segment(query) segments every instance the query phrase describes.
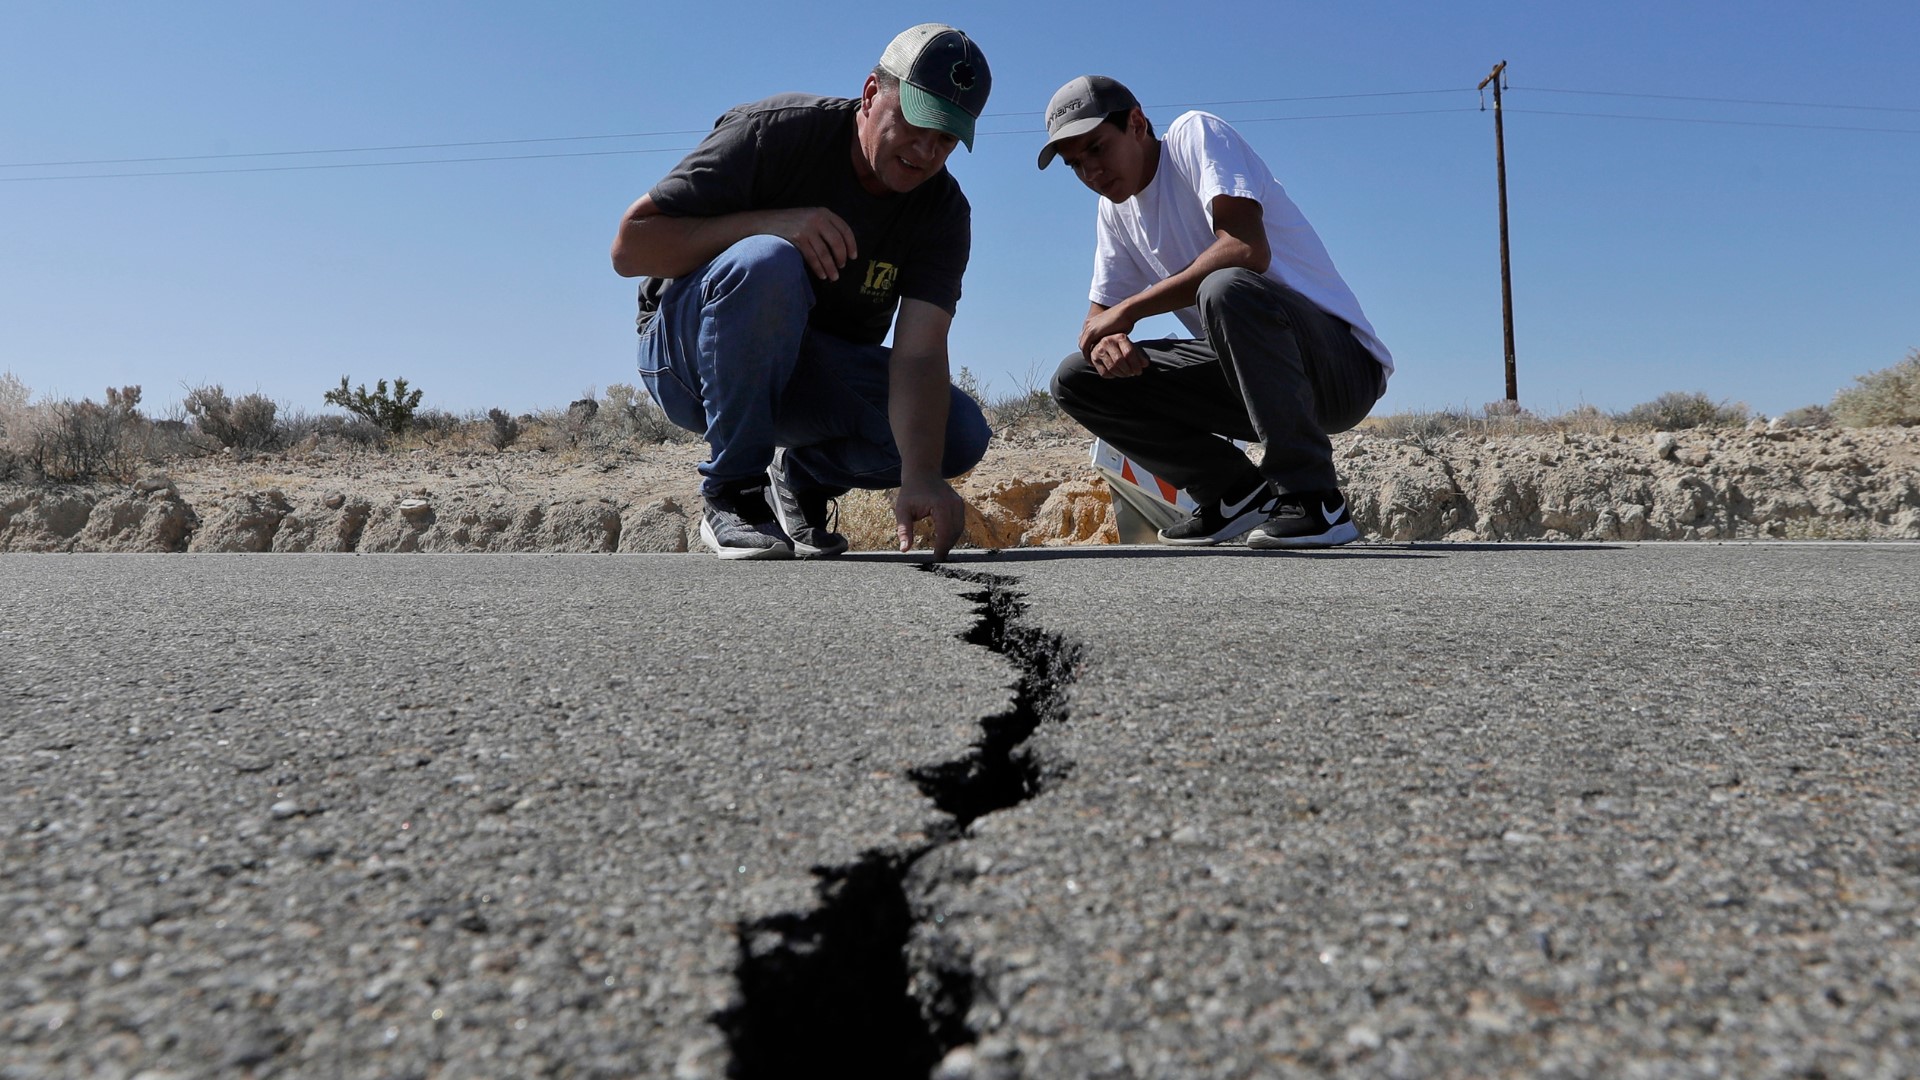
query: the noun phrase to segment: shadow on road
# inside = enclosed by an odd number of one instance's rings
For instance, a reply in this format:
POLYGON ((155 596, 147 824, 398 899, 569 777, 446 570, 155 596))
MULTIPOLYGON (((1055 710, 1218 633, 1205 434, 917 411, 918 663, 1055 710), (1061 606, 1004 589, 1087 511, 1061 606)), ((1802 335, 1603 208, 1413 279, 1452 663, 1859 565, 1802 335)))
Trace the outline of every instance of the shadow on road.
MULTIPOLYGON (((1431 559, 1466 551, 1522 551, 1580 553, 1621 550, 1620 545, 1558 542, 1410 542, 1323 549, 1261 550, 1235 546, 1189 548, 1117 545, 1000 549, 968 549, 952 551, 950 563, 995 563, 1072 560, 1231 558, 1273 559, 1278 558, 1333 560, 1431 559)), ((905 554, 888 551, 848 552, 844 560, 921 563, 930 561, 927 551, 917 551, 905 554)))

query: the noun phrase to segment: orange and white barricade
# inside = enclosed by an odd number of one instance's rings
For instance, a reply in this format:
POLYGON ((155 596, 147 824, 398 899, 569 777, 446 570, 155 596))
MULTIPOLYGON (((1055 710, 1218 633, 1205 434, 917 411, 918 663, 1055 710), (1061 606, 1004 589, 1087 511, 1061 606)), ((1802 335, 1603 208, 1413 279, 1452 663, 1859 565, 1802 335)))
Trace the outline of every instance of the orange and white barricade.
POLYGON ((1104 441, 1096 438, 1091 449, 1091 464, 1109 485, 1120 543, 1149 544, 1158 542, 1157 531, 1190 516, 1196 505, 1186 492, 1159 478, 1104 441))

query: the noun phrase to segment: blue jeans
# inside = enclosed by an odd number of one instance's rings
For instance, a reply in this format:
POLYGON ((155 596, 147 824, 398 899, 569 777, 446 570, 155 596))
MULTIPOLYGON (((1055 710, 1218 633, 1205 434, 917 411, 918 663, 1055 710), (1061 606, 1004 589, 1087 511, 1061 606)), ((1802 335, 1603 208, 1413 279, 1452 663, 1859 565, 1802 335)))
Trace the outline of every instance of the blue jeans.
MULTIPOLYGON (((807 323, 814 296, 802 255, 785 239, 753 235, 733 245, 696 271, 673 280, 639 342, 638 369, 647 391, 676 425, 703 435, 710 446, 710 459, 699 466, 703 494, 712 495, 731 485, 751 482, 765 471, 776 445, 789 448, 797 486, 834 489, 898 487, 901 464, 887 412, 889 347, 857 344, 812 329, 807 323)), ((957 388, 951 388, 941 472, 949 478, 971 469, 984 455, 991 432, 977 402, 957 388)))

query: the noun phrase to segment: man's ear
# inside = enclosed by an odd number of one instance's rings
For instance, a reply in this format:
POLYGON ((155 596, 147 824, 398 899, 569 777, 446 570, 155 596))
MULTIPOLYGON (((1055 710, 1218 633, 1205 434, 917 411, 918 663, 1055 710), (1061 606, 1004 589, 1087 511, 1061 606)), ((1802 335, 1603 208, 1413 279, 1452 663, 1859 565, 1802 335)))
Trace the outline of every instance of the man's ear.
POLYGON ((1141 106, 1136 105, 1132 110, 1128 119, 1128 133, 1137 138, 1151 137, 1150 125, 1141 106))
POLYGON ((863 114, 871 111, 872 103, 879 91, 879 82, 876 75, 869 73, 863 86, 861 97, 861 110, 863 114))

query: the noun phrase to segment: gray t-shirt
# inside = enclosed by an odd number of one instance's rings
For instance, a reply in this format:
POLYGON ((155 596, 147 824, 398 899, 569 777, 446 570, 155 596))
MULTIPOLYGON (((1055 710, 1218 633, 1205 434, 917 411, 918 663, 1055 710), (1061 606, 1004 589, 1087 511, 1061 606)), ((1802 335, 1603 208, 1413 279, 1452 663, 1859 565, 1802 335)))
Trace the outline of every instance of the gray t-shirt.
MULTIPOLYGON (((844 218, 855 236, 858 255, 833 282, 812 279, 816 300, 810 317, 813 328, 859 344, 878 344, 887 336, 900 298, 922 300, 954 313, 970 251, 970 207, 954 178, 944 169, 907 193, 876 196, 861 187, 851 159, 858 100, 785 94, 736 107, 722 116, 704 141, 651 189, 652 200, 665 215, 689 217, 717 216, 738 211, 821 206, 844 218)), ((645 279, 640 288, 640 327, 647 326, 668 279, 645 279)))

